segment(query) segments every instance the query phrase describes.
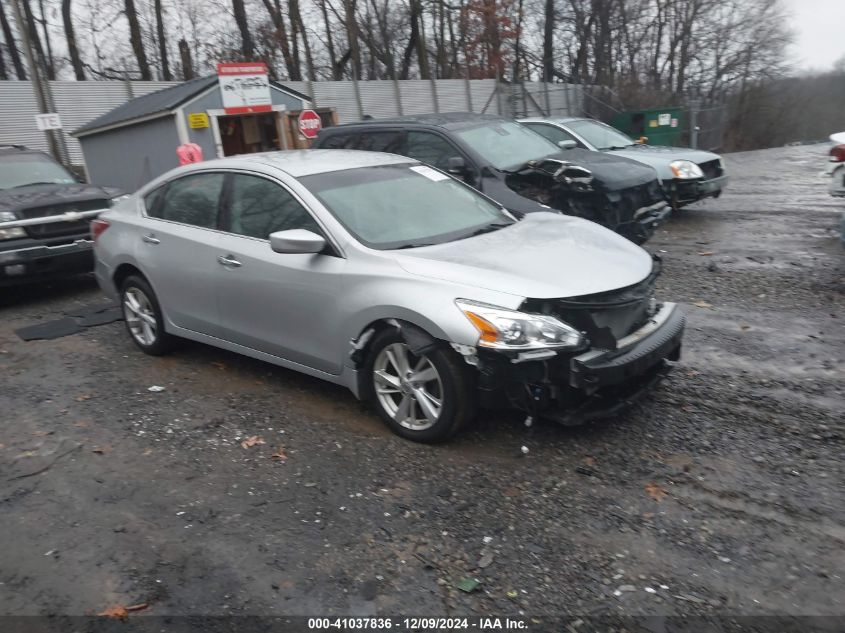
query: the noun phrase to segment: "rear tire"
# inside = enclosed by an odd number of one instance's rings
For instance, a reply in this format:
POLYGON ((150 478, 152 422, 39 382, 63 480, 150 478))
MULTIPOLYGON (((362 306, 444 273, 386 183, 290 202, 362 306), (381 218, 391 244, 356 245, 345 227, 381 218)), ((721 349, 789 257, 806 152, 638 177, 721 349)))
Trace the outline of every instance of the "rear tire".
POLYGON ((391 328, 382 331, 374 337, 364 368, 366 383, 365 394, 373 403, 380 416, 395 433, 409 440, 426 443, 437 443, 449 439, 474 417, 476 401, 475 386, 468 367, 456 353, 440 342, 423 354, 414 354, 398 330, 391 328))
POLYGON ((172 349, 174 340, 172 336, 165 332, 163 315, 157 297, 148 282, 141 276, 131 275, 122 283, 120 295, 121 306, 128 333, 137 347, 149 355, 158 356, 166 354, 172 349))

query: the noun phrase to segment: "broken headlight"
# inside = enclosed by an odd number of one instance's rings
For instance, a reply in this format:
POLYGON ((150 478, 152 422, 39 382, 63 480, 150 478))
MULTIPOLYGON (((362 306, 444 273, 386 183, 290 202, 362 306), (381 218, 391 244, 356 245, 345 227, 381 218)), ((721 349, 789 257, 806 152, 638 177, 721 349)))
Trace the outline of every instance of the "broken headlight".
POLYGON ((670 163, 670 167, 675 177, 681 179, 687 179, 700 178, 704 176, 703 172, 699 166, 691 161, 687 160, 677 160, 670 163))
POLYGON ((526 313, 463 299, 457 299, 456 304, 479 333, 478 346, 502 350, 526 350, 551 348, 558 349, 574 349, 583 346, 584 339, 581 333, 565 323, 552 316, 526 313))
MULTIPOLYGON (((22 227, 15 227, 13 228, 5 228, 7 229, 0 228, 0 240, 4 240, 25 237, 26 233, 22 227)), ((14 213, 10 211, 0 211, 0 223, 7 222, 12 222, 18 219, 14 213)))

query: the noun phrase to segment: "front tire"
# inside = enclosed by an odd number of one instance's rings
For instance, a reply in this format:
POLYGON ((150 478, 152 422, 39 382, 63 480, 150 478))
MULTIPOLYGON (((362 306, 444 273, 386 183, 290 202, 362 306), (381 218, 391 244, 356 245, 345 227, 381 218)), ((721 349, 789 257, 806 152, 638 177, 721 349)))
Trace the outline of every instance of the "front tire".
POLYGON ((132 275, 123 282, 120 293, 122 310, 128 333, 137 347, 147 354, 158 356, 165 354, 172 349, 173 338, 165 332, 163 315, 155 294, 148 282, 140 276, 132 275))
POLYGON ((394 432, 407 439, 427 443, 442 442, 451 437, 473 418, 475 411, 475 390, 467 366, 453 351, 444 345, 438 344, 421 354, 414 354, 397 330, 391 328, 375 335, 364 369, 367 380, 367 394, 380 415, 394 432))

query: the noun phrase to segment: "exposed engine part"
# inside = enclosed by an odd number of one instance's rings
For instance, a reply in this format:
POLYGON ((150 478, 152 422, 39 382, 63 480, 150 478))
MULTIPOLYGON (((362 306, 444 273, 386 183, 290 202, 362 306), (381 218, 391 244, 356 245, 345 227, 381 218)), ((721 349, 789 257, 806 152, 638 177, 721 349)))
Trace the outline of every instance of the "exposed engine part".
POLYGON ((466 345, 455 343, 450 343, 453 349, 464 357, 464 360, 470 365, 477 366, 479 362, 477 354, 477 349, 473 346, 466 345))

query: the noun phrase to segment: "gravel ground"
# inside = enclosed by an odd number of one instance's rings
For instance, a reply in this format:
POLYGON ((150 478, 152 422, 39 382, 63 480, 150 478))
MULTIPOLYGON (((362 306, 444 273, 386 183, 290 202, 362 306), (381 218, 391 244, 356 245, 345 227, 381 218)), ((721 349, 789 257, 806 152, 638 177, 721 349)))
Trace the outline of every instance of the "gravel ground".
POLYGON ((418 446, 393 436, 370 411, 340 387, 202 345, 187 343, 169 357, 147 358, 133 347, 119 322, 53 341, 22 342, 12 331, 103 299, 88 277, 43 286, 0 290, 0 536, 0 615, 97 613, 113 605, 149 604, 144 614, 174 614, 523 614, 844 615, 845 517, 843 498, 843 380, 845 255, 834 233, 843 204, 827 196, 820 145, 729 155, 726 162, 734 180, 725 196, 681 211, 648 245, 666 258, 660 295, 684 304, 689 315, 684 357, 672 376, 624 418, 572 430, 543 422, 526 431, 518 414, 482 413, 474 428, 443 447, 418 446), (473 593, 457 588, 468 577, 481 582, 473 593), (265 441, 245 449, 240 442, 253 435, 265 441))

